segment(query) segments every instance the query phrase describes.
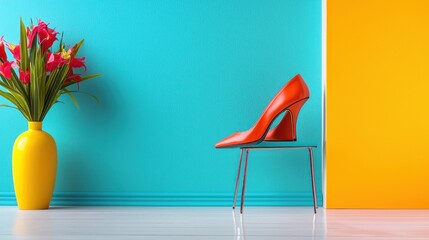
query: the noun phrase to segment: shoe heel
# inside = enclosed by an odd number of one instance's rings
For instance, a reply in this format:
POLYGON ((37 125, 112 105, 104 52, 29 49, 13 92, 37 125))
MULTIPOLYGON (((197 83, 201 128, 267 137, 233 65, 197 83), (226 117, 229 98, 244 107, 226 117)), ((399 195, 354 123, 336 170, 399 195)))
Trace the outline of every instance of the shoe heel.
POLYGON ((304 104, 308 99, 302 99, 287 108, 284 116, 278 125, 274 128, 269 131, 266 136, 264 140, 267 141, 297 141, 296 129, 296 125, 299 112, 304 104))

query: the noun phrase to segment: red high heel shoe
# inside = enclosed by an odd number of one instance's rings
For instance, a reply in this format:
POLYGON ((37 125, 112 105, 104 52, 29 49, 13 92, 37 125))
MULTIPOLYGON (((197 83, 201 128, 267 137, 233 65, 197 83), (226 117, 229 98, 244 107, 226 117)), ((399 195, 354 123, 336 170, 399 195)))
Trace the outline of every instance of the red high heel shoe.
POLYGON ((289 81, 277 94, 264 111, 259 119, 251 129, 243 132, 236 132, 219 142, 214 146, 217 148, 242 147, 257 144, 263 141, 296 141, 296 123, 299 111, 309 97, 309 90, 301 75, 298 74, 289 81), (280 123, 273 129, 269 131, 270 126, 276 118, 283 112, 286 112, 280 123))

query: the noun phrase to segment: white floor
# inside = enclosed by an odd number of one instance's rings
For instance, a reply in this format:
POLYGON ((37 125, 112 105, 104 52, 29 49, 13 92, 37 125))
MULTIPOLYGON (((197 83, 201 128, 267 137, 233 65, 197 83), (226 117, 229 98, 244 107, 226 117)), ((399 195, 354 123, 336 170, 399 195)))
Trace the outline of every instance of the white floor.
POLYGON ((48 210, 36 211, 20 211, 15 207, 0 207, 0 239, 35 239, 46 240, 77 239, 81 240, 116 239, 152 239, 156 240, 167 239, 193 240, 198 239, 210 240, 231 239, 249 240, 258 239, 264 240, 279 239, 429 239, 429 210, 327 210, 320 208, 318 214, 314 215, 311 207, 246 207, 244 215, 240 216, 239 211, 233 212, 229 207, 54 207, 48 210))

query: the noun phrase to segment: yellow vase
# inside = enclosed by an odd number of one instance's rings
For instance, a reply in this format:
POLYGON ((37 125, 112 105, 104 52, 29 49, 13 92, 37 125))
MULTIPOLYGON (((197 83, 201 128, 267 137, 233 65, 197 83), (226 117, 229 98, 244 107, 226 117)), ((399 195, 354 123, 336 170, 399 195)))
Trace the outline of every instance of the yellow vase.
POLYGON ((13 175, 13 179, 18 208, 24 210, 30 210, 45 209, 49 208, 49 204, 53 194, 56 176, 57 162, 57 153, 56 144, 52 136, 42 130, 42 122, 28 122, 28 130, 20 135, 14 143, 12 161, 13 175))

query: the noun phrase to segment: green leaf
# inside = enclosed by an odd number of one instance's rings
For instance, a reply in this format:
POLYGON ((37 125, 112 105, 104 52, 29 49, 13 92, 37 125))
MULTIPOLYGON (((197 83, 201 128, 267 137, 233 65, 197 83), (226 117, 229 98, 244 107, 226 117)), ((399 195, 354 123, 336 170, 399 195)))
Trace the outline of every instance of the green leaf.
POLYGON ((64 32, 62 32, 59 45, 59 49, 58 52, 61 52, 63 49, 63 40, 64 32))
POLYGON ((91 75, 90 75, 82 77, 80 82, 94 78, 102 76, 102 74, 93 74, 91 75))
POLYGON ((71 93, 78 93, 86 95, 94 99, 98 105, 100 102, 100 100, 94 95, 86 92, 80 91, 68 91, 71 93))
POLYGON ((37 45, 38 40, 38 36, 37 33, 34 37, 32 44, 32 46, 30 48, 30 54, 29 61, 33 63, 34 65, 36 54, 36 52, 38 48, 37 45))
POLYGON ((22 18, 20 18, 20 54, 21 58, 20 65, 21 69, 26 70, 28 69, 28 60, 27 43, 27 39, 26 28, 22 20, 22 18))
POLYGON ((0 107, 5 107, 17 109, 19 108, 12 106, 5 104, 0 104, 0 107))
POLYGON ((22 101, 21 101, 17 99, 16 100, 16 96, 20 96, 18 95, 13 95, 10 93, 5 92, 1 90, 0 91, 0 95, 8 100, 17 107, 19 111, 23 114, 26 119, 29 120, 31 119, 30 114, 28 107, 29 106, 22 105, 22 101))
POLYGON ((59 96, 61 95, 62 91, 62 87, 63 83, 65 80, 69 70, 69 66, 68 65, 64 65, 59 68, 55 69, 49 76, 47 80, 46 85, 45 102, 43 110, 41 117, 41 120, 43 120, 49 110, 52 106, 54 104, 55 104, 59 96))
POLYGON ((64 91, 71 99, 75 105, 77 109, 81 109, 80 108, 76 99, 72 93, 68 90, 66 89, 61 90, 64 91))
POLYGON ((81 83, 81 82, 86 81, 90 79, 91 79, 102 76, 102 74, 92 74, 94 75, 90 75, 82 77, 80 82, 73 82, 74 81, 68 82, 63 84, 63 89, 68 87, 77 83, 81 83))
POLYGON ((14 69, 13 68, 11 69, 12 73, 12 77, 9 82, 10 82, 10 86, 16 91, 22 94, 22 96, 26 99, 27 105, 28 103, 28 86, 23 84, 20 80, 14 69))
POLYGON ((19 107, 19 104, 13 96, 12 94, 5 92, 1 90, 0 91, 0 96, 4 97, 5 98, 10 101, 10 102, 19 108, 18 105, 19 107))
POLYGON ((75 56, 78 52, 80 48, 84 42, 84 39, 81 40, 81 41, 77 43, 74 47, 74 51, 70 54, 73 56, 75 56))

